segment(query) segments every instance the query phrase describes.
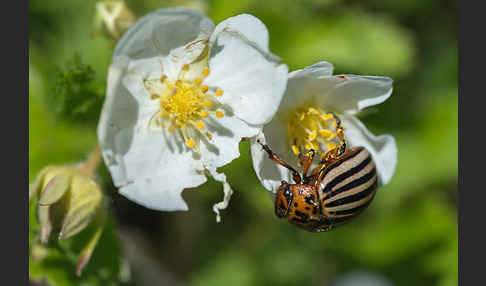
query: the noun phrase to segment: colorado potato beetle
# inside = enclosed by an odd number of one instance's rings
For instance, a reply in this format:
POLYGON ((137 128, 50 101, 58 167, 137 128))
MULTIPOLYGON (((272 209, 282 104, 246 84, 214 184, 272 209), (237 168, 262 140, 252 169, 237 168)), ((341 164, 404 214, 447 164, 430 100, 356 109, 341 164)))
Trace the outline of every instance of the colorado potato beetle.
POLYGON ((280 218, 286 218, 291 223, 312 232, 323 232, 348 222, 362 212, 370 204, 374 197, 378 183, 376 169, 370 153, 363 147, 348 148, 345 140, 339 118, 333 114, 336 118, 338 135, 341 140, 339 147, 326 152, 317 166, 307 175, 315 154, 314 150, 298 157, 303 169, 302 175, 275 154, 270 147, 259 142, 268 154, 270 159, 290 170, 295 183, 293 185, 283 180, 277 191, 275 202, 275 214, 280 218))

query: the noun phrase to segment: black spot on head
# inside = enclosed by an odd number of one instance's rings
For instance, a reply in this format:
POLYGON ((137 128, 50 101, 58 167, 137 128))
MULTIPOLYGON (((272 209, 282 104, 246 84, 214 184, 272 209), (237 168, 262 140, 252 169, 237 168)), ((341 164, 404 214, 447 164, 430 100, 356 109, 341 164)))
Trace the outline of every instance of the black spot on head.
POLYGON ((281 200, 279 206, 281 209, 285 209, 285 206, 281 200))
POLYGON ((312 213, 315 215, 316 213, 317 215, 317 207, 315 206, 314 205, 312 213))
POLYGON ((299 216, 302 220, 303 222, 307 222, 309 219, 309 215, 305 213, 303 213, 299 211, 295 211, 295 215, 299 216))
POLYGON ((287 201, 287 205, 288 203, 289 205, 292 198, 292 194, 289 187, 286 187, 286 188, 283 194, 285 197, 287 201))
POLYGON ((306 210, 310 210, 310 207, 306 206, 305 208, 306 210))
POLYGON ((298 205, 298 203, 294 203, 294 207, 297 207, 298 205))
POLYGON ((315 198, 314 194, 311 194, 305 198, 305 202, 308 204, 309 204, 313 205, 314 203, 314 198, 315 198))

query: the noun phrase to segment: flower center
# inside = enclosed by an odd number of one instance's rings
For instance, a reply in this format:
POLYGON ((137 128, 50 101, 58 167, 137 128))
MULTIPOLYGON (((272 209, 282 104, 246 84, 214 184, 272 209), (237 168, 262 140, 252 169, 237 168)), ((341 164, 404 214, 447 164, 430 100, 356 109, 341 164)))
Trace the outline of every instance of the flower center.
POLYGON ((340 121, 333 113, 325 112, 319 108, 311 106, 301 106, 292 111, 287 126, 288 136, 290 139, 291 148, 294 154, 298 155, 305 150, 307 151, 312 149, 318 153, 323 157, 325 153, 334 149, 342 144, 342 134, 343 128, 340 124, 340 121))
POLYGON ((186 74, 189 69, 189 65, 184 65, 176 81, 168 81, 165 75, 156 80, 146 80, 144 83, 146 88, 151 94, 151 99, 159 101, 160 109, 152 118, 150 123, 165 129, 166 127, 169 132, 179 131, 182 136, 187 147, 192 148, 199 152, 200 135, 204 136, 211 140, 212 136, 206 129, 206 119, 210 114, 220 118, 225 116, 221 108, 221 104, 215 98, 223 95, 222 89, 210 89, 207 85, 203 85, 204 78, 208 76, 210 71, 207 67, 202 70, 202 75, 192 80, 188 80, 184 79, 186 74))

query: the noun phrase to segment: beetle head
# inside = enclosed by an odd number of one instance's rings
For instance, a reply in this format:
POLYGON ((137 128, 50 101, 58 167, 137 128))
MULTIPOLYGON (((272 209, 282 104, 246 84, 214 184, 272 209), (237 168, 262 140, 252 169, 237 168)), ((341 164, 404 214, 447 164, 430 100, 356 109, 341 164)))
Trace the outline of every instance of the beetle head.
POLYGON ((277 217, 281 218, 286 217, 289 211, 289 209, 293 200, 293 195, 290 189, 290 185, 286 181, 282 181, 282 182, 279 188, 278 187, 275 203, 275 212, 277 216, 277 217))

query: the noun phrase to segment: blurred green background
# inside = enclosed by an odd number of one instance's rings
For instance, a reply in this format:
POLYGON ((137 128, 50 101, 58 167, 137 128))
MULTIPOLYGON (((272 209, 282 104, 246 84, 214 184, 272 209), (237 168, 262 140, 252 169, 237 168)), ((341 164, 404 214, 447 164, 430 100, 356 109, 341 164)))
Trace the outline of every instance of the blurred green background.
MULTIPOLYGON (((269 196, 254 174, 247 141, 240 144, 241 157, 223 168, 235 192, 228 209, 224 211, 221 225, 215 222, 212 204, 222 199, 222 186, 213 180, 196 189, 183 191, 191 211, 170 213, 150 211, 129 201, 117 193, 104 166, 98 172, 109 202, 112 220, 82 278, 74 276, 75 257, 63 253, 65 246, 53 246, 57 252, 49 263, 28 261, 31 278, 45 277, 52 285, 296 285, 458 285, 457 213, 458 119, 457 60, 457 1, 429 0, 422 1, 368 0, 310 0, 178 1, 126 0, 126 4, 137 18, 160 7, 185 6, 205 12, 216 23, 240 13, 250 13, 260 18, 270 30, 270 49, 286 62, 290 70, 300 69, 323 59, 334 64, 336 73, 391 76, 394 80, 394 91, 390 99, 361 118, 374 134, 390 133, 395 136, 398 146, 398 166, 390 184, 382 188, 368 209, 352 223, 325 233, 308 233, 277 219, 269 196), (119 263, 108 267, 103 263, 119 263)), ((116 42, 95 24, 95 0, 34 0, 29 2, 29 180, 33 179, 39 170, 48 164, 60 164, 82 161, 96 145, 96 123, 100 110, 108 65, 116 42), (80 94, 93 99, 80 108, 75 101, 60 102, 59 93, 80 94), (70 84, 70 72, 80 71, 81 78, 74 78, 78 85, 70 84)), ((35 236, 35 216, 31 216, 31 237, 35 236)))

